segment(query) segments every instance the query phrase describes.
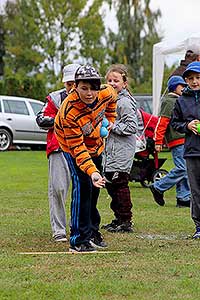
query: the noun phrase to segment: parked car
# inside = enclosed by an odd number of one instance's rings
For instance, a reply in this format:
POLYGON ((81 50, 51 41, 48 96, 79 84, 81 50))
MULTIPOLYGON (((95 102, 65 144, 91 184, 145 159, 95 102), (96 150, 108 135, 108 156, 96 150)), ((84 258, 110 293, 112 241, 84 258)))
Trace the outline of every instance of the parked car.
POLYGON ((36 115, 38 111, 40 111, 44 104, 43 102, 33 99, 11 96, 7 96, 1 95, 0 98, 0 151, 4 151, 8 149, 12 145, 29 146, 33 149, 46 145, 46 137, 47 131, 40 129, 36 122, 36 115))
POLYGON ((134 94, 133 96, 137 101, 138 108, 142 108, 145 112, 152 114, 152 95, 138 94, 134 94))

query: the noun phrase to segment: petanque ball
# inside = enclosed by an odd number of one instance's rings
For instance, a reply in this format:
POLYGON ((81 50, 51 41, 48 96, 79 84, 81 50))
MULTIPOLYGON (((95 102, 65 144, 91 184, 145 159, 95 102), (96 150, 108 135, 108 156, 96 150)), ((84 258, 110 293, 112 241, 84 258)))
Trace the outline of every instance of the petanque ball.
POLYGON ((199 122, 196 126, 197 127, 197 131, 200 135, 200 124, 199 122))
POLYGON ((100 132, 100 136, 103 137, 107 137, 108 133, 108 129, 107 131, 106 127, 101 127, 100 132))
POLYGON ((109 120, 108 122, 107 118, 104 117, 102 121, 102 127, 108 127, 109 123, 109 120))

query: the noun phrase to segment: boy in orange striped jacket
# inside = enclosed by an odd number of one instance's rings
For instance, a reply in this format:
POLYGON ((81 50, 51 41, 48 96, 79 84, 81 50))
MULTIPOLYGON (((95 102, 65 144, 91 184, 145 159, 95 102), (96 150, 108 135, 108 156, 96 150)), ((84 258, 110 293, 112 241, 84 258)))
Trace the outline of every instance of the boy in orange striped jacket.
POLYGON ((101 155, 104 148, 104 143, 103 139, 100 135, 101 124, 104 116, 108 119, 109 123, 108 130, 111 128, 116 116, 116 100, 117 96, 115 91, 111 86, 101 85, 101 78, 98 72, 91 66, 87 65, 79 68, 75 75, 75 88, 68 96, 63 103, 55 119, 55 131, 57 139, 63 151, 71 172, 72 182, 71 224, 70 246, 70 251, 77 252, 93 251, 97 248, 103 248, 107 246, 103 240, 99 231, 100 217, 97 207, 97 202, 99 194, 99 188, 105 187, 105 179, 101 176, 102 164, 102 159, 101 155))

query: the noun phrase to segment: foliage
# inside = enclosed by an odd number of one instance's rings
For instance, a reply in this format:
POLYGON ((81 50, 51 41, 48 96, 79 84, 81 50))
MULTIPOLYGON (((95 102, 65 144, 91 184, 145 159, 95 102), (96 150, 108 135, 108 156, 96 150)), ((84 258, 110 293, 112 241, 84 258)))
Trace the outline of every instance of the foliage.
MULTIPOLYGON (((198 258, 199 254, 199 241, 194 241, 190 238, 194 228, 189 208, 175 208, 175 188, 165 193, 166 206, 160 208, 153 200, 149 189, 142 188, 138 183, 129 183, 133 202, 133 217, 135 230, 134 234, 114 234, 101 230, 108 244, 108 251, 120 251, 120 253, 67 254, 68 243, 55 244, 51 239, 47 190, 48 163, 45 152, 17 151, 1 152, 0 169, 0 193, 1 197, 0 208, 1 225, 0 238, 1 251, 0 258, 1 273, 0 288, 0 299, 13 300, 47 300, 64 300, 68 299, 75 300, 155 300, 184 299, 197 300, 200 293, 199 282, 200 278, 198 258), (41 255, 28 255, 19 253, 41 251, 41 255), (42 252, 51 252, 43 255, 42 252)), ((109 207, 110 200, 105 189, 102 189, 98 205, 103 224, 111 221, 113 215, 109 207)), ((173 165, 170 152, 158 154, 162 157, 168 157, 163 167, 169 170, 173 165)), ((70 191, 68 194, 66 211, 69 221, 70 201, 70 191)))
POLYGON ((108 45, 112 63, 117 63, 119 62, 129 66, 130 76, 132 79, 132 86, 138 91, 138 86, 147 84, 149 86, 152 82, 152 56, 153 44, 160 41, 161 38, 158 33, 156 28, 157 22, 161 14, 160 9, 154 12, 149 8, 150 0, 144 0, 140 1, 136 0, 114 0, 109 2, 112 8, 114 6, 117 12, 116 16, 118 21, 118 31, 116 34, 110 30, 108 41, 108 45))
POLYGON ((5 39, 4 24, 4 20, 3 15, 0 14, 0 76, 3 76, 4 72, 4 62, 3 58, 5 54, 5 44, 4 37, 5 39))
POLYGON ((81 18, 79 24, 79 28, 83 29, 79 32, 80 42, 80 54, 82 58, 83 63, 89 63, 99 68, 100 72, 104 70, 103 65, 106 63, 105 60, 107 54, 107 50, 104 44, 105 34, 105 26, 102 21, 102 15, 100 14, 100 10, 102 6, 103 0, 94 0, 92 5, 85 14, 83 18, 81 18))
POLYGON ((97 55, 102 57, 101 50, 95 53, 96 41, 98 41, 97 46, 103 46, 99 40, 99 36, 103 36, 104 28, 100 14, 98 12, 102 1, 95 0, 91 5, 88 12, 88 1, 84 0, 72 0, 63 2, 62 0, 16 0, 15 2, 7 1, 5 19, 6 41, 6 53, 5 60, 7 68, 5 70, 5 74, 17 74, 21 77, 29 74, 37 78, 39 73, 44 74, 48 84, 55 84, 58 79, 57 77, 64 65, 70 63, 76 59, 81 60, 79 47, 80 43, 79 37, 81 39, 81 51, 87 60, 93 62, 97 61, 97 55), (89 20, 97 31, 90 30, 89 34, 95 32, 98 34, 91 34, 89 46, 88 43, 89 38, 85 29, 90 28, 87 19, 89 13, 94 13, 94 17, 90 16, 89 20), (88 41, 85 42, 84 36, 88 41), (93 51, 90 50, 93 46, 93 51))
MULTIPOLYGON (((19 81, 21 86, 18 89, 29 96, 29 91, 36 93, 37 98, 43 98, 46 91, 56 89, 62 87, 61 78, 61 71, 64 65, 69 63, 76 62, 83 64, 88 63, 92 64, 98 68, 104 77, 106 70, 110 64, 117 63, 123 63, 129 68, 130 88, 134 93, 152 93, 152 58, 153 44, 161 40, 161 36, 157 33, 158 21, 161 16, 160 10, 152 11, 150 8, 150 0, 93 0, 89 1, 85 0, 71 0, 67 1, 57 0, 17 0, 15 1, 7 0, 5 8, 5 13, 1 17, 0 21, 4 28, 5 34, 4 39, 5 47, 4 60, 5 64, 4 71, 4 83, 9 82, 8 78, 16 78, 16 82, 19 81), (118 28, 116 33, 107 28, 104 19, 106 13, 105 8, 105 4, 110 6, 116 13, 117 27, 118 28), (40 88, 37 92, 30 87, 35 85, 36 80, 39 84, 40 88)), ((10 92, 16 90, 15 86, 6 88, 5 84, 1 84, 1 90, 10 92)))
POLYGON ((27 77, 26 77, 21 80, 19 80, 15 77, 9 76, 11 77, 6 77, 4 81, 3 79, 1 82, 0 90, 0 94, 6 95, 21 96, 42 100, 44 100, 46 95, 46 90, 45 85, 43 81, 38 79, 27 77))

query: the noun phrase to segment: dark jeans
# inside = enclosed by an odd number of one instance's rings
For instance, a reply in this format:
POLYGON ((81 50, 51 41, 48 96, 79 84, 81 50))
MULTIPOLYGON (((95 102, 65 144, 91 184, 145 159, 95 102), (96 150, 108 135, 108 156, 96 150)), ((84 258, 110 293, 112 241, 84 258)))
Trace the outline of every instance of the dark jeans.
POLYGON ((186 163, 188 176, 191 192, 192 197, 191 198, 191 216, 195 224, 195 226, 200 227, 200 157, 187 157, 186 159, 186 163))
POLYGON ((128 185, 129 181, 129 174, 125 172, 106 172, 105 175, 108 180, 112 182, 110 183, 106 183, 106 187, 108 192, 112 199, 110 206, 113 211, 116 218, 117 219, 121 222, 127 222, 131 221, 132 217, 132 211, 131 213, 132 205, 129 187, 128 185))
MULTIPOLYGON (((97 208, 97 202, 100 190, 93 185, 90 177, 85 173, 76 165, 75 161, 70 154, 64 153, 68 163, 70 169, 72 180, 72 190, 71 213, 71 226, 70 243, 72 246, 81 244, 89 241, 93 233, 98 232, 99 228, 100 220, 100 215, 97 208)), ((101 166, 102 160, 101 156, 92 159, 99 171, 101 170, 101 166)))

